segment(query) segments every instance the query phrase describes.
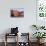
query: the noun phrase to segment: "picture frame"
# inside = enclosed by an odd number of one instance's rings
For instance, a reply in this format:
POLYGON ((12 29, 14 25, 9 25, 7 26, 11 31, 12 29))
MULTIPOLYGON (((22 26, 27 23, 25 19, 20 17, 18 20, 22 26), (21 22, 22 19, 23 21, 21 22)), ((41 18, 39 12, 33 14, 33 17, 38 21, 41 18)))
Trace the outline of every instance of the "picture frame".
POLYGON ((24 8, 13 8, 15 9, 11 9, 10 12, 11 13, 10 16, 13 17, 24 17, 24 8))

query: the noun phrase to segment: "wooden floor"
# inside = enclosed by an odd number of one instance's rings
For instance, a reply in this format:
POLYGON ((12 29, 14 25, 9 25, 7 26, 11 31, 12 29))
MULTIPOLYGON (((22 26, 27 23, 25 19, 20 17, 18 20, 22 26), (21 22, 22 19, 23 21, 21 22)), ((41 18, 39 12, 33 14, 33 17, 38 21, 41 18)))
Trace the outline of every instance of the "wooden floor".
MULTIPOLYGON (((32 43, 34 42, 30 43, 30 46, 37 46, 37 43, 32 43)), ((7 44, 9 45, 6 46, 15 46, 15 43, 11 43, 13 42, 7 44)), ((5 46, 3 42, 1 43, 0 41, 0 46, 5 46)), ((46 46, 46 43, 43 43, 45 44, 40 46, 46 46)), ((21 46, 22 46, 22 45, 21 44, 21 46)), ((24 46, 25 46, 25 45, 24 44, 24 46)))

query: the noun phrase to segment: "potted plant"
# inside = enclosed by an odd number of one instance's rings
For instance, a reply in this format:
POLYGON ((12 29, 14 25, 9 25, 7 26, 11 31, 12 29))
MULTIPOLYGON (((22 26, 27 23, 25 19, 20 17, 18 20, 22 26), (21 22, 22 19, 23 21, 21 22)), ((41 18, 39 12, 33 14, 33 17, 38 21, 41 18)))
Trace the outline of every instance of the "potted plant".
POLYGON ((39 41, 43 38, 46 38, 43 36, 46 36, 45 34, 46 34, 45 32, 36 32, 33 34, 37 39, 38 43, 42 43, 39 41))
POLYGON ((37 30, 41 29, 45 29, 45 26, 41 26, 33 25, 31 26, 37 30))
POLYGON ((40 29, 45 29, 45 26, 41 26, 40 29))
POLYGON ((39 29, 37 25, 33 25, 31 26, 37 30, 39 29))

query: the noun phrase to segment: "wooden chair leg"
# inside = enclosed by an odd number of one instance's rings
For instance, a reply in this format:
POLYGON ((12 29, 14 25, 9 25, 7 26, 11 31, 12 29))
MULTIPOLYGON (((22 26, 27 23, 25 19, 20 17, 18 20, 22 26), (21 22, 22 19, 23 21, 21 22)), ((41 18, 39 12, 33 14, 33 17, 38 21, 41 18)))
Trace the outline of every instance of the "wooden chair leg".
POLYGON ((7 42, 5 40, 5 46, 7 46, 7 42))
POLYGON ((17 35, 17 46, 18 46, 18 33, 17 35))
POLYGON ((5 46, 7 46, 7 34, 5 34, 5 46))
POLYGON ((18 46, 18 35, 17 33, 16 41, 16 45, 14 46, 18 46))

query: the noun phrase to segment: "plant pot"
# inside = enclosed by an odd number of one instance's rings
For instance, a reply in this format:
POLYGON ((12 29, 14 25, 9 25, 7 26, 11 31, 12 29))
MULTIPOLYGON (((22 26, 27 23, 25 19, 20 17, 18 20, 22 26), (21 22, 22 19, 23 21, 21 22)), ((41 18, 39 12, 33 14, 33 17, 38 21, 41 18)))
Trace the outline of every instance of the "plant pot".
POLYGON ((40 44, 43 43, 45 39, 39 39, 36 41, 40 44))
POLYGON ((37 46, 40 46, 40 39, 37 39, 37 46))
POLYGON ((40 43, 40 39, 37 39, 37 43, 40 43))
POLYGON ((46 39, 40 39, 40 43, 44 43, 44 40, 46 39))

